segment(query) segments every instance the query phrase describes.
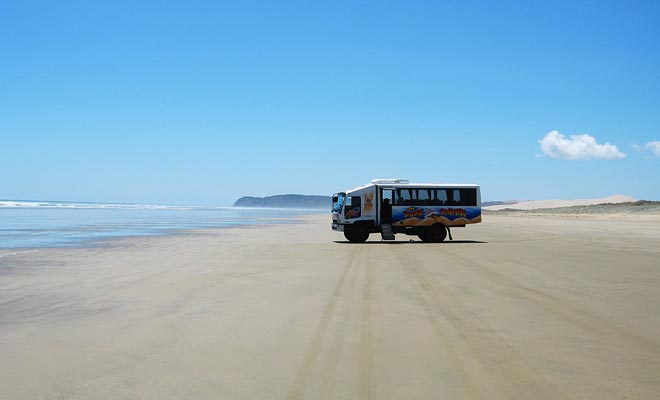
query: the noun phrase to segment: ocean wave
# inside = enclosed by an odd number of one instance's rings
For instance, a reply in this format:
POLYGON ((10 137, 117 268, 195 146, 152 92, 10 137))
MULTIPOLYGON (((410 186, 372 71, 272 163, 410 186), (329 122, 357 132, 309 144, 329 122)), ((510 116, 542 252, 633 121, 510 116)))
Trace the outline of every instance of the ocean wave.
POLYGON ((208 209, 208 207, 192 206, 167 205, 155 204, 137 204, 115 203, 102 203, 80 202, 56 201, 12 200, 0 200, 0 209, 5 208, 51 208, 74 209, 123 209, 146 210, 193 210, 208 209))

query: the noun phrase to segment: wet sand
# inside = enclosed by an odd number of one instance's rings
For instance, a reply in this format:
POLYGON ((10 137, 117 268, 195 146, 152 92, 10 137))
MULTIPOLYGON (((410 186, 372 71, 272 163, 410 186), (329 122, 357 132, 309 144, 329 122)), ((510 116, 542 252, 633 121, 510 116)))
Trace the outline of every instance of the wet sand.
POLYGON ((117 240, 107 247, 29 251, 0 251, 0 398, 5 399, 317 399, 657 399, 660 392, 660 223, 656 221, 565 217, 492 215, 481 224, 453 230, 454 242, 428 245, 399 234, 397 242, 382 243, 376 234, 365 245, 346 244, 342 235, 331 231, 329 216, 312 216, 295 225, 204 231, 177 236, 117 240))

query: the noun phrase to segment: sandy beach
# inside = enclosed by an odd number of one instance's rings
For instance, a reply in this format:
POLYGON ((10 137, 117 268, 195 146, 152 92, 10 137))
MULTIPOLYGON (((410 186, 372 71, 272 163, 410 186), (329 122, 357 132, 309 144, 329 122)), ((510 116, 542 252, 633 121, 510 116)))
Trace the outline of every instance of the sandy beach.
POLYGON ((455 241, 428 245, 399 234, 396 242, 384 243, 374 234, 366 244, 347 244, 342 235, 331 230, 328 215, 304 216, 298 224, 196 231, 174 236, 120 239, 101 247, 0 251, 0 399, 473 399, 657 399, 660 392, 660 230, 658 219, 643 219, 486 215, 483 223, 452 231, 455 241))

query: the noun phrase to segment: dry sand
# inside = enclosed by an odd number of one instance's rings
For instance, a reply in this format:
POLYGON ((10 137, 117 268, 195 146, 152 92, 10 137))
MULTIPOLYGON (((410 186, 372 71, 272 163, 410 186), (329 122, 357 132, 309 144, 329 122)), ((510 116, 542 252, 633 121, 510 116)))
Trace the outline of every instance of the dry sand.
POLYGON ((170 237, 129 239, 112 242, 111 247, 0 253, 0 399, 385 399, 658 399, 660 395, 660 222, 495 215, 476 225, 453 230, 455 242, 437 244, 409 243, 405 235, 393 243, 381 243, 375 236, 366 245, 345 244, 341 235, 330 230, 329 216, 312 216, 297 225, 217 230, 170 237))
POLYGON ((535 200, 515 202, 484 207, 484 209, 493 211, 509 209, 524 210, 531 210, 581 206, 587 206, 603 204, 613 204, 633 202, 636 200, 630 196, 618 195, 619 194, 601 198, 565 200, 560 199, 544 200, 535 200))

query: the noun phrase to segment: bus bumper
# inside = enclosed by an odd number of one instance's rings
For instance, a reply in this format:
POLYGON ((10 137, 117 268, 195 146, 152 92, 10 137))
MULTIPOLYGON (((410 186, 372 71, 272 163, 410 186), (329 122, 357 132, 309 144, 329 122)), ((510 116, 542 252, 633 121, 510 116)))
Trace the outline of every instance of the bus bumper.
POLYGON ((336 231, 344 231, 344 226, 340 224, 334 223, 333 221, 332 225, 332 229, 336 231))

